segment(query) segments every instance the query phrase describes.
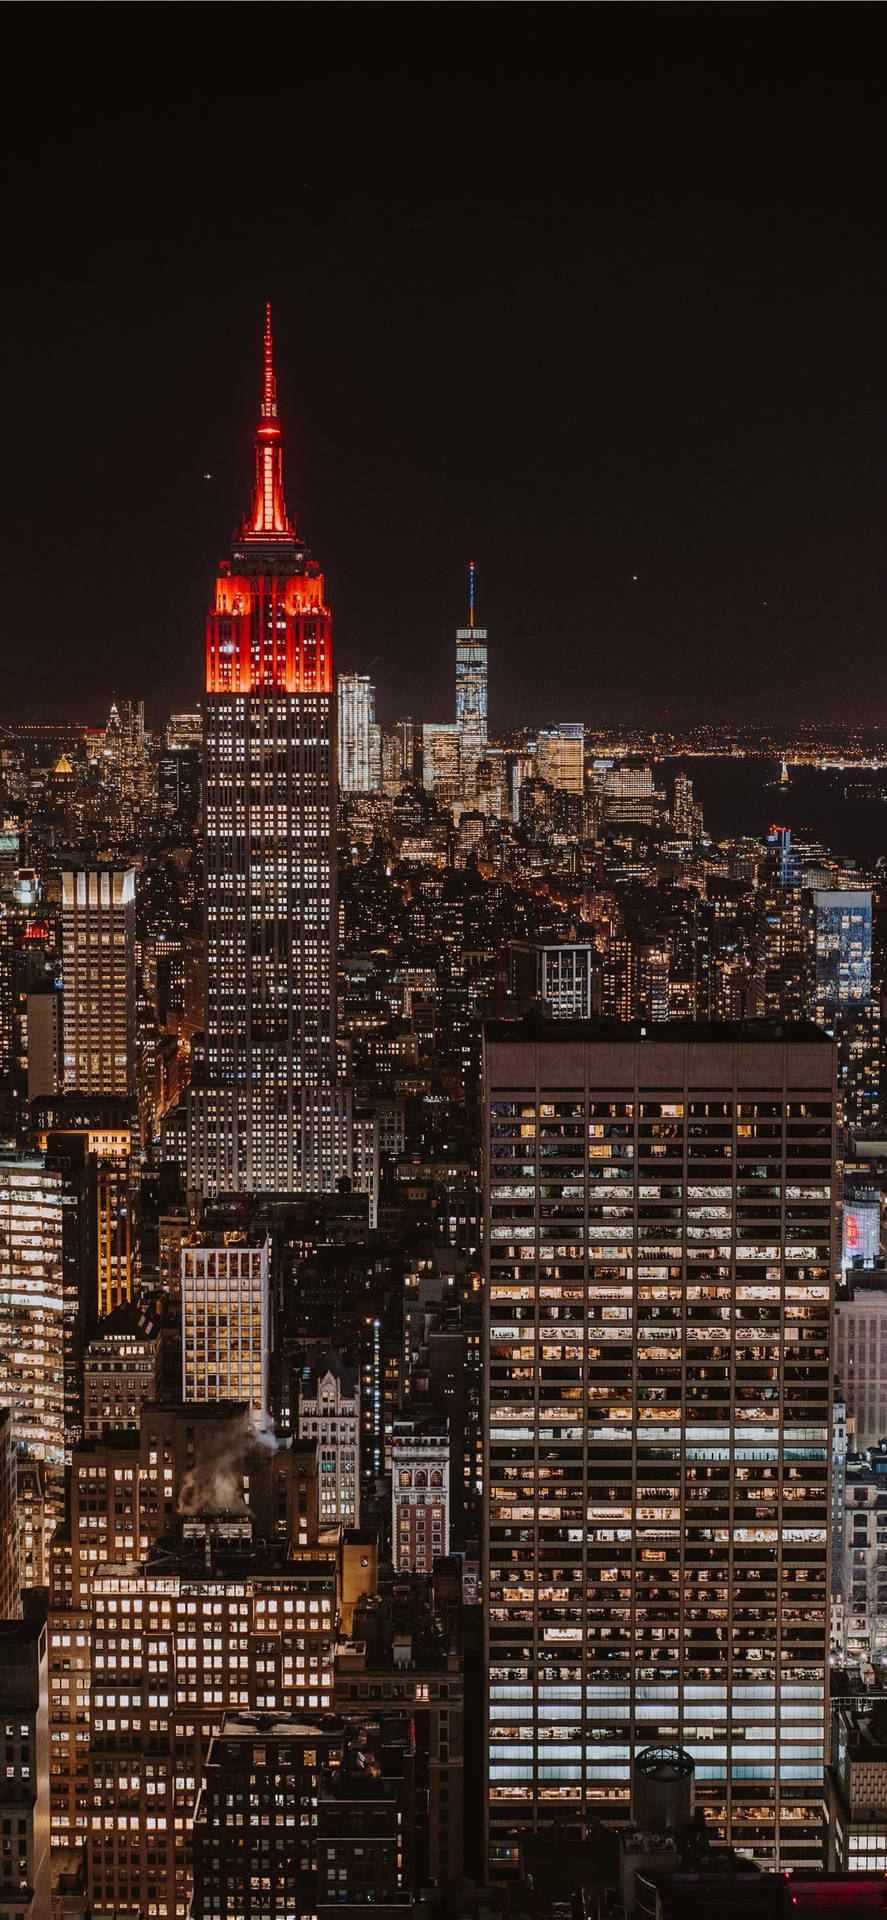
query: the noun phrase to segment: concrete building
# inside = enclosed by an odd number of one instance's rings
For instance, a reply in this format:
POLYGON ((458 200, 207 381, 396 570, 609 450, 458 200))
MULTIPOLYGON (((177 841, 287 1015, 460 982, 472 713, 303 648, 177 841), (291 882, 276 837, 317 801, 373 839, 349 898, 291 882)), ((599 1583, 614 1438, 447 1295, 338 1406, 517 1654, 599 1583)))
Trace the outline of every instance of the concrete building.
POLYGON ((317 1446, 319 1513, 320 1527, 358 1527, 360 1518, 360 1378, 358 1369, 345 1366, 337 1353, 330 1351, 302 1377, 299 1387, 298 1431, 300 1438, 313 1440, 317 1446))
POLYGON ((29 1101, 42 1096, 52 1096, 60 1092, 64 1071, 62 1000, 60 992, 54 989, 49 991, 36 991, 27 993, 27 1091, 29 1101))
POLYGON ((44 1469, 45 1525, 50 1533, 63 1512, 65 1468, 82 1419, 82 1350, 90 1313, 95 1266, 95 1171, 80 1142, 50 1139, 46 1154, 0 1154, 0 1405, 10 1408, 13 1436, 19 1455, 32 1459, 44 1469))
POLYGON ((831 1760, 825 1775, 826 1865, 832 1872, 887 1875, 887 1708, 883 1696, 873 1695, 864 1704, 851 1697, 834 1700, 832 1708, 833 1730, 831 1760))
POLYGON ((443 805, 449 805, 458 798, 461 790, 460 761, 460 733, 457 723, 426 723, 422 725, 423 786, 443 805))
POLYGON ((67 1089, 98 1095, 129 1095, 133 1091, 135 1075, 135 871, 104 868, 67 871, 62 874, 62 915, 64 1082, 67 1089))
POLYGON ((371 1909, 385 1920, 392 1910, 399 1916, 411 1913, 411 1824, 415 1758, 409 1723, 404 1713, 346 1722, 327 1716, 228 1714, 210 1747, 194 1824, 194 1886, 191 1920, 217 1920, 217 1916, 254 1912, 257 1887, 261 1888, 261 1910, 272 1920, 287 1920, 288 1916, 371 1909))
POLYGON ((558 728, 539 731, 537 737, 535 770, 538 778, 555 788, 581 796, 584 791, 584 728, 581 723, 563 723, 558 728))
POLYGON ((247 1400, 257 1421, 265 1420, 269 1411, 270 1327, 270 1236, 265 1228, 223 1231, 209 1229, 192 1233, 183 1247, 181 1273, 182 1338, 182 1390, 185 1401, 247 1400))
POLYGON ((450 1495, 449 1424, 446 1417, 430 1413, 406 1411, 394 1417, 392 1439, 392 1557, 397 1572, 431 1573, 435 1560, 449 1553, 450 1495))
POLYGON ((0 1799, 2 1810, 2 1848, 0 1852, 0 1915, 5 1920, 48 1920, 51 1910, 49 1745, 48 1736, 47 1635, 45 1607, 19 1620, 0 1620, 0 1714, 5 1726, 6 1765, 4 1786, 0 1799))
POLYGON ((490 1860, 494 1875, 517 1868, 522 1833, 556 1817, 578 1835, 601 1814, 628 1815, 632 1754, 649 1733, 698 1753, 697 1792, 716 1836, 777 1867, 818 1863, 828 1652, 831 1396, 829 1339, 835 1137, 835 1049, 817 1028, 664 1026, 652 1034, 530 1020, 487 1024, 484 1050, 487 1429, 486 1456, 490 1860))
POLYGON ((20 1596, 19 1543, 17 1511, 17 1467, 11 1415, 9 1408, 0 1408, 0 1619, 10 1620, 18 1617, 21 1611, 20 1596))
POLYGON ((136 1125, 135 1105, 127 1098, 69 1092, 36 1100, 32 1106, 32 1125, 37 1142, 44 1150, 51 1133, 59 1142, 71 1140, 94 1158, 96 1189, 96 1266, 93 1314, 102 1319, 131 1299, 136 1275, 135 1207, 138 1183, 133 1177, 133 1138, 136 1125))
POLYGON ((127 1820, 119 1840, 129 1874, 137 1824, 150 1834, 143 1857, 145 1902, 162 1866, 166 1902, 173 1850, 191 1808, 184 1777, 176 1782, 179 1810, 174 1815, 167 1795, 175 1742, 188 1741, 189 1774, 205 1750, 204 1735, 230 1706, 261 1710, 327 1707, 337 1580, 329 1549, 318 1544, 315 1453, 311 1445, 297 1441, 274 1450, 251 1430, 247 1407, 233 1403, 180 1407, 145 1404, 138 1434, 120 1432, 77 1446, 72 1455, 69 1522, 56 1530, 49 1558, 53 1846, 85 1845, 92 1831, 100 1907, 112 1888, 116 1860, 105 1861, 106 1831, 92 1816, 110 1797, 95 1793, 90 1759, 112 1753, 120 1764, 130 1749, 152 1757, 141 1803, 131 1806, 132 1781, 128 1777, 119 1805, 127 1820), (144 1618, 163 1638, 156 1655, 133 1649, 126 1624, 136 1592, 144 1618), (134 1673, 145 1657, 157 1659, 162 1701, 149 1685, 132 1701, 134 1673), (109 1723, 108 1674, 125 1674, 112 1705, 130 1724, 109 1723), (113 1569, 125 1570, 132 1585, 119 1589, 113 1569), (273 1585, 279 1572, 289 1582, 282 1596, 273 1585), (195 1614, 201 1618, 199 1650, 193 1638, 195 1614), (108 1581, 97 1602, 98 1579, 108 1581))
POLYGON ((84 1357, 84 1409, 83 1430, 85 1439, 97 1439, 109 1431, 139 1431, 142 1404, 159 1397, 161 1385, 161 1330, 158 1321, 150 1313, 125 1303, 100 1322, 87 1344, 84 1357))
POLYGON ((861 1453, 847 1452, 844 1464, 844 1511, 840 1555, 832 1564, 832 1638, 838 1655, 844 1663, 863 1666, 887 1659, 887 1440, 861 1453))
POLYGON ((887 1273, 882 1271, 848 1271, 845 1284, 837 1289, 834 1328, 835 1371, 843 1390, 853 1447, 857 1453, 863 1453, 887 1436, 887 1273))
POLYGON ((595 1003, 602 978, 601 961, 594 948, 586 943, 568 943, 544 944, 512 941, 510 948, 510 988, 518 1000, 536 999, 543 1003, 553 1019, 590 1019, 596 1010, 595 1003))
POLYGON ((340 793, 365 793, 378 791, 381 786, 381 728, 376 724, 375 709, 376 688, 368 675, 339 674, 337 684, 338 722, 338 776, 340 793))

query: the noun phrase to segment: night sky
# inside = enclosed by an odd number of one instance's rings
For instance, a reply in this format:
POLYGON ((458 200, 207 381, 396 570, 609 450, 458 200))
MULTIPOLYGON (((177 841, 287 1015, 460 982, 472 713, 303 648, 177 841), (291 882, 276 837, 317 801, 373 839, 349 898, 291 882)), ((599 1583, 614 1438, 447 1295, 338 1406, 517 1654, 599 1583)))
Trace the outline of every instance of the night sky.
POLYGON ((2 719, 103 718, 111 695, 144 696, 153 721, 200 694, 204 624, 215 568, 249 499, 265 298, 273 300, 288 500, 325 571, 339 668, 373 672, 383 717, 452 718, 452 631, 464 618, 466 561, 477 559, 479 616, 489 628, 492 729, 527 720, 887 720, 887 274, 881 9, 868 7, 280 6, 7 7, 2 274, 2 719))

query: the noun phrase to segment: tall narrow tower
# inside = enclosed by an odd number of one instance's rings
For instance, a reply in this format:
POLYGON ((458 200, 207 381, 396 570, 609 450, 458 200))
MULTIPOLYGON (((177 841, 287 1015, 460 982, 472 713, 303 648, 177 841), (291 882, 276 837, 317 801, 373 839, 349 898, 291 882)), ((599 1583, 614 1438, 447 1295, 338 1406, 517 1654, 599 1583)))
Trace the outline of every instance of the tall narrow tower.
POLYGON ((473 560, 469 564, 469 625, 456 632, 456 714, 459 739, 461 789, 464 797, 470 800, 475 796, 477 769, 487 750, 487 631, 475 625, 475 564, 473 560))
POLYGON ((193 1089, 189 1119, 189 1177, 209 1193, 237 1188, 280 1192, 329 1190, 351 1163, 348 1091, 335 1083, 335 827, 336 765, 331 626, 321 573, 289 514, 285 500, 269 306, 266 313, 262 402, 255 442, 256 473, 251 507, 220 569, 207 625, 204 778, 206 992, 204 1081, 193 1089))

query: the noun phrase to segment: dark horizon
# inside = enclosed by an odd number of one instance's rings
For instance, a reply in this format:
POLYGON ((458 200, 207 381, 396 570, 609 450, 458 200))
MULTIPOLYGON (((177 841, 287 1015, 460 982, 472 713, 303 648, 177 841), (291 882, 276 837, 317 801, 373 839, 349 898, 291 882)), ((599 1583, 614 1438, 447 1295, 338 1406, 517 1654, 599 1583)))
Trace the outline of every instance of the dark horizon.
MULTIPOLYGON (((41 107, 15 110, 4 136, 12 195, 0 319, 7 379, 2 508, 6 721, 105 713, 111 696, 144 696, 153 721, 200 696, 205 622, 215 571, 249 498, 264 299, 273 300, 288 498, 326 575, 338 671, 370 671, 384 721, 451 717, 455 628, 464 622, 468 558, 478 563, 478 621, 490 631, 490 728, 575 717, 598 724, 886 722, 884 256, 876 86, 866 15, 856 13, 837 52, 825 16, 805 15, 803 44, 762 50, 762 12, 680 8, 636 14, 509 11, 506 42, 488 52, 470 16, 448 16, 448 42, 436 47, 427 14, 352 15, 344 53, 320 9, 285 18, 277 36, 318 80, 274 125, 267 102, 219 107, 230 46, 191 49, 171 82, 146 12, 81 16, 55 11, 53 47, 41 46, 26 12, 11 22, 12 68, 38 63, 41 107), (66 62, 85 39, 96 47, 93 81, 69 95, 66 62), (594 27, 594 63, 582 68, 574 21, 594 27), (125 99, 104 77, 127 59, 125 99)), ((270 16, 264 9, 238 15, 247 60, 270 16)))

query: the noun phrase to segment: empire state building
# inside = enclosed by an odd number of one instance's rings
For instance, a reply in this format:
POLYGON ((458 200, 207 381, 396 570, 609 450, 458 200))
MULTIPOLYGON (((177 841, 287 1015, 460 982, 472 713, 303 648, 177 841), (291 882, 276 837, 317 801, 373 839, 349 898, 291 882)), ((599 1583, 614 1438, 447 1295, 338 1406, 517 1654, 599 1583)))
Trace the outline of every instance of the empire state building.
POLYGON ((240 1189, 280 1193, 330 1190, 344 1173, 359 1187, 368 1141, 355 1142, 349 1088, 337 1080, 335 1051, 336 763, 331 621, 320 572, 286 507, 269 307, 266 312, 262 401, 255 443, 255 478, 251 506, 219 572, 207 624, 203 783, 204 801, 206 990, 204 1071, 189 1098, 188 1179, 209 1194, 240 1189))

